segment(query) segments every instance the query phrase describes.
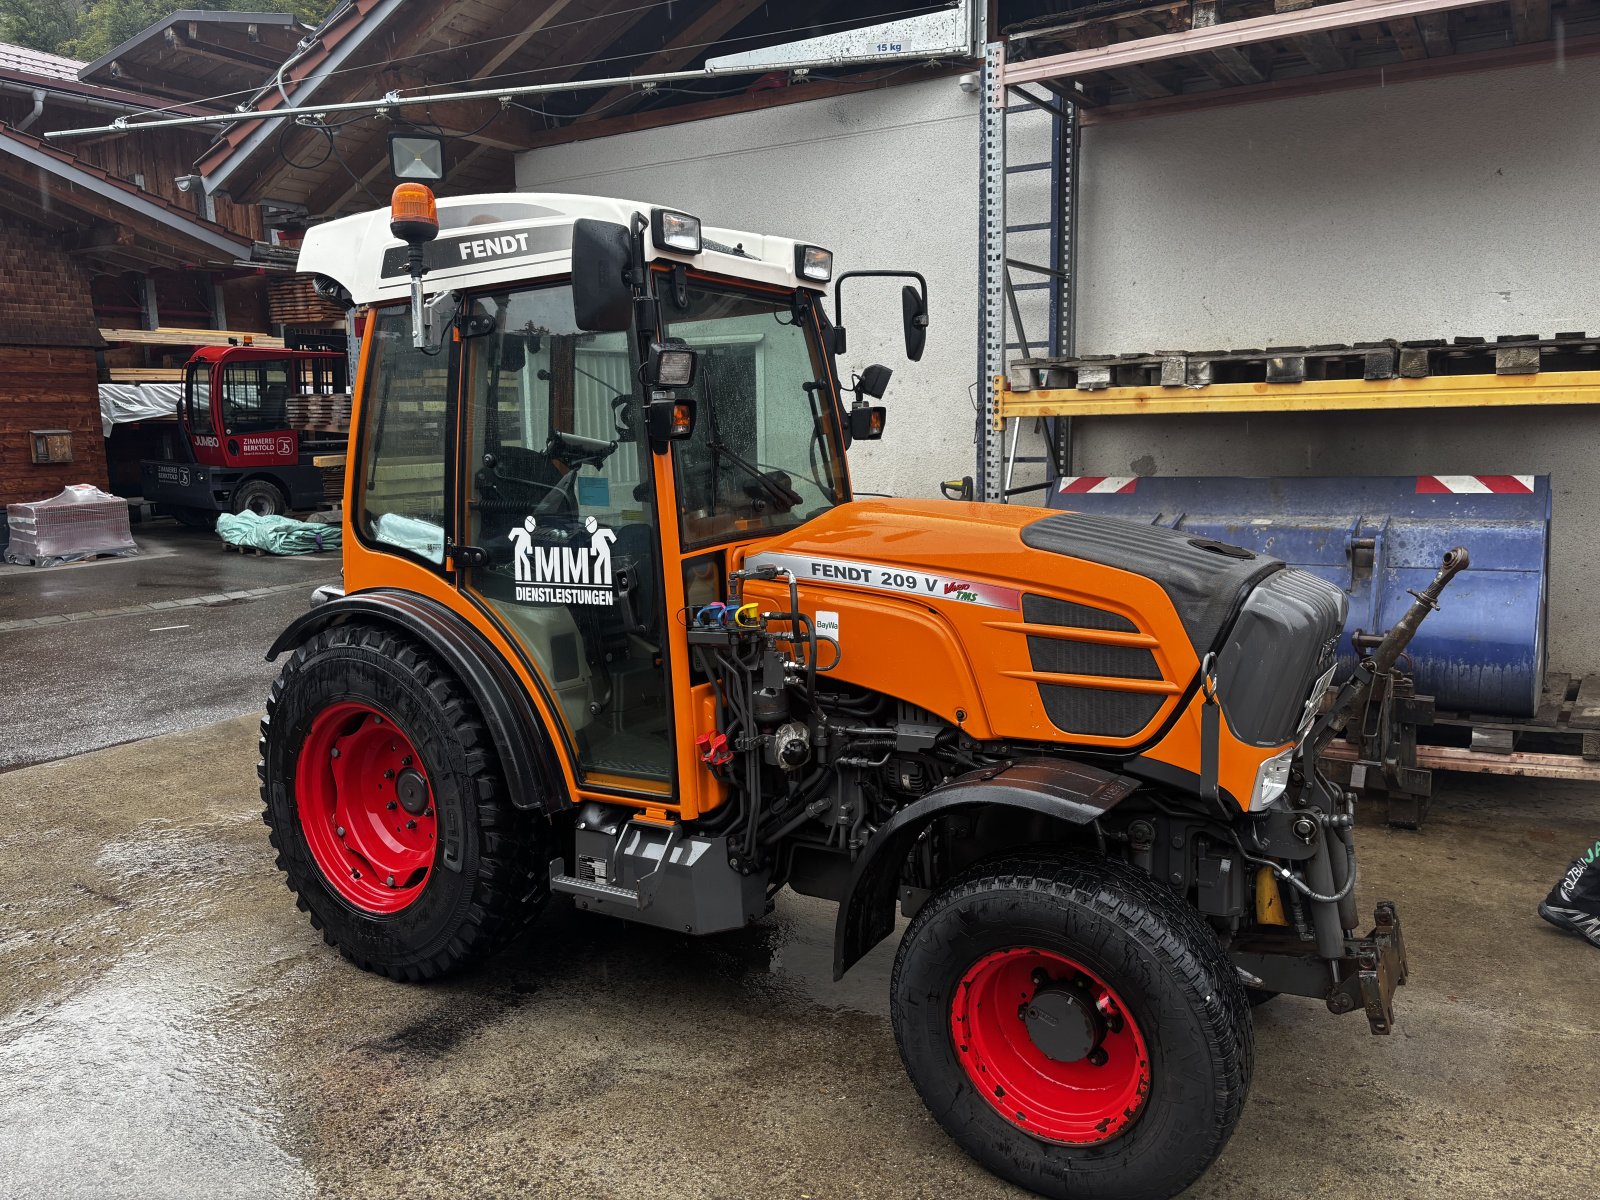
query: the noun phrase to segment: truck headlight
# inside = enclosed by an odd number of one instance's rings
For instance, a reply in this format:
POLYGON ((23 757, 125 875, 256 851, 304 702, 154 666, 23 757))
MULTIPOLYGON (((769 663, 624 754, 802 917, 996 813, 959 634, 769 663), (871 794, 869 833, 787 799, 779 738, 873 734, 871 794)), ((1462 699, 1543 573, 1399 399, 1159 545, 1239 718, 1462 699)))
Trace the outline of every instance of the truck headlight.
POLYGON ((1292 764, 1298 747, 1291 747, 1267 759, 1259 766, 1249 807, 1252 812, 1262 811, 1285 793, 1292 764))

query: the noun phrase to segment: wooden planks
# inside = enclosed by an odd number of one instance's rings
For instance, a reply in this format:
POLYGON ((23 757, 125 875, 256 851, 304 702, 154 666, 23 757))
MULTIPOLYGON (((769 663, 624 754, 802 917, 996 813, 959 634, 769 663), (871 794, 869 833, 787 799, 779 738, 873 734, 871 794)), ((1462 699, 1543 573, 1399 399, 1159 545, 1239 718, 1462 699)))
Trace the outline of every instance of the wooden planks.
POLYGON ((255 347, 279 349, 283 347, 283 340, 264 333, 172 327, 161 327, 153 330, 101 328, 100 335, 106 342, 136 345, 163 346, 226 346, 234 342, 242 345, 247 337, 255 347))

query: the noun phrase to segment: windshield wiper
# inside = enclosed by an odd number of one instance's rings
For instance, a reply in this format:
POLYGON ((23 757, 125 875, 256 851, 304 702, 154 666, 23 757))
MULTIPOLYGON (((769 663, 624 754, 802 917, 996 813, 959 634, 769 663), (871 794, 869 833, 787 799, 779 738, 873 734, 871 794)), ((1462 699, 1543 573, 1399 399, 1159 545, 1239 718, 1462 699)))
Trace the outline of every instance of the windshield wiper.
POLYGON ((741 469, 776 503, 780 510, 786 512, 804 503, 803 497, 779 479, 776 474, 764 471, 739 455, 719 439, 707 443, 709 449, 716 455, 725 459, 741 469))

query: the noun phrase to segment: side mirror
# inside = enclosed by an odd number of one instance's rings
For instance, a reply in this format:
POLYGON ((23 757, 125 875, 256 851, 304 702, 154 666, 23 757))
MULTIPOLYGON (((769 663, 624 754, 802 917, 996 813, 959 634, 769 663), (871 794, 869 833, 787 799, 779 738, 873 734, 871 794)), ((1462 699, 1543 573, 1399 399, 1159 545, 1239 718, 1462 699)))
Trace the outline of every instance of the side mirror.
POLYGON ((855 404, 849 412, 849 427, 852 440, 877 440, 882 437, 886 421, 886 408, 882 406, 870 406, 863 404, 855 404))
POLYGON ((854 390, 860 395, 867 395, 879 400, 883 397, 893 373, 891 369, 880 364, 874 364, 867 367, 858 378, 854 390))
POLYGON ((913 362, 920 361, 925 348, 929 319, 924 302, 917 288, 907 284, 902 290, 902 302, 906 358, 913 362))
POLYGON ((646 431, 655 452, 665 452, 667 442, 691 437, 695 428, 697 408, 697 401, 666 396, 652 398, 645 407, 646 431))
POLYGON ((620 224, 581 217, 574 224, 572 246, 572 287, 574 320, 579 329, 589 332, 614 332, 628 330, 634 321, 633 295, 629 277, 631 266, 631 241, 628 229, 620 224))

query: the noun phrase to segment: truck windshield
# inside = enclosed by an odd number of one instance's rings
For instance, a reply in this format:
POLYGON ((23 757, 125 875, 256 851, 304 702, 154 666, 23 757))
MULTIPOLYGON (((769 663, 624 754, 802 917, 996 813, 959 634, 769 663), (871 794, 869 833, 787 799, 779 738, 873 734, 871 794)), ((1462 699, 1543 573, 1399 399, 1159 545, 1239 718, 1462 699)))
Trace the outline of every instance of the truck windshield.
POLYGON ((694 393, 700 404, 693 438, 673 443, 682 539, 686 548, 789 529, 849 498, 833 403, 809 319, 797 318, 787 296, 774 297, 691 283, 681 307, 667 286, 661 308, 667 335, 682 339, 698 351, 699 364, 694 393))
POLYGON ((288 424, 287 406, 290 392, 290 364, 287 360, 269 359, 226 363, 223 368, 222 413, 224 432, 229 435, 286 428, 288 424))

